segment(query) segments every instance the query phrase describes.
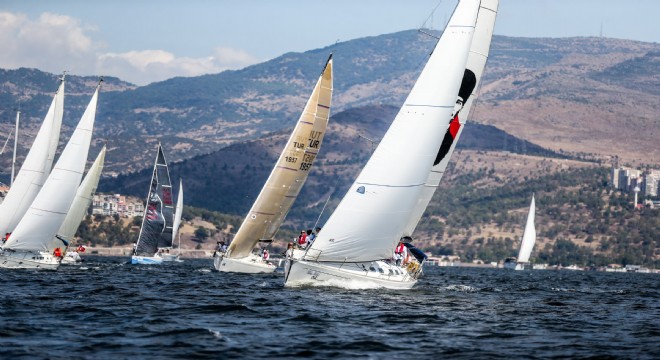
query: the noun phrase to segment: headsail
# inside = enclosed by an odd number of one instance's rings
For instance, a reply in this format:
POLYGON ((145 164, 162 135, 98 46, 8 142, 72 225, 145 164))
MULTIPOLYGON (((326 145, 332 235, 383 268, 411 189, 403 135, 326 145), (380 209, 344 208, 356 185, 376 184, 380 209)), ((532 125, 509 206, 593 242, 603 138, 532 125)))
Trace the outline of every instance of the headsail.
POLYGON ((18 224, 4 247, 15 250, 42 251, 53 252, 53 239, 63 222, 73 202, 83 174, 91 141, 96 112, 100 83, 96 89, 89 104, 75 130, 46 181, 26 213, 18 224))
POLYGON ((487 61, 496 18, 499 0, 482 0, 475 27, 474 34, 455 109, 449 126, 446 132, 430 173, 413 212, 405 229, 404 235, 411 236, 429 203, 443 176, 471 110, 472 105, 476 98, 480 81, 487 61))
MULTIPOLYGON (((71 240, 74 236, 90 205, 97 188, 104 164, 104 160, 106 152, 106 146, 103 147, 78 188, 75 198, 68 212, 64 221, 56 234, 67 240, 71 240)), ((56 238, 52 241, 59 247, 60 240, 56 238)))
POLYGON ((466 64, 480 3, 476 0, 464 0, 459 3, 432 54, 405 102, 385 135, 360 174, 326 224, 320 234, 304 257, 309 260, 358 262, 390 258, 397 242, 403 233, 420 195, 442 142, 442 136, 448 127, 466 64))
POLYGON ((0 206, 0 234, 12 232, 25 214, 40 190, 50 173, 59 137, 63 114, 64 92, 65 79, 62 79, 59 87, 52 101, 46 116, 22 165, 4 201, 0 206))
POLYGON ((181 222, 183 207, 183 193, 182 180, 180 179, 179 191, 178 194, 173 223, 172 238, 172 244, 175 241, 179 228, 181 222))
POLYGON ((535 221, 535 200, 533 195, 530 206, 529 210, 526 224, 521 243, 521 246, 518 257, 517 262, 522 263, 528 262, 534 245, 536 240, 535 221))
POLYGON ((153 256, 159 247, 172 247, 173 219, 174 211, 173 204, 171 183, 167 163, 163 153, 161 144, 159 142, 158 150, 146 203, 145 212, 137 243, 136 255, 145 256, 153 256))
POLYGON ((319 152, 328 122, 333 88, 332 70, 333 62, 330 56, 298 121, 274 168, 256 200, 238 231, 228 250, 228 258, 242 258, 248 256, 259 240, 272 240, 285 218, 306 180, 314 160, 319 152))

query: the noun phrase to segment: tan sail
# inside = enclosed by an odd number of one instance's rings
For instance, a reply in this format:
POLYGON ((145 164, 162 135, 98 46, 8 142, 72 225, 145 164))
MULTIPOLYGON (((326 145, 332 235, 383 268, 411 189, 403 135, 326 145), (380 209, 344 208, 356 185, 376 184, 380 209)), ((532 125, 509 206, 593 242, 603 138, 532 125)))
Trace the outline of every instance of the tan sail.
POLYGON ((287 143, 270 175, 255 202, 243 222, 229 248, 226 256, 230 258, 242 258, 248 256, 252 250, 260 240, 268 241, 273 239, 305 182, 313 163, 320 149, 328 122, 333 88, 332 73, 332 56, 330 56, 320 77, 287 143))

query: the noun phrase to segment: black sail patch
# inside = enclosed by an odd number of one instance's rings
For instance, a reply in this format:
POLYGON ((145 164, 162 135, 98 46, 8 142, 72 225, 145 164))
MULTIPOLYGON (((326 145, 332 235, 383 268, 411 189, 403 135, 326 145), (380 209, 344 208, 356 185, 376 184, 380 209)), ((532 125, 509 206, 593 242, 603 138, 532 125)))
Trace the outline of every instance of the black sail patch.
MULTIPOLYGON (((441 162, 445 157, 449 151, 458 133, 461 126, 459 119, 460 109, 451 121, 445 134, 439 150, 433 165, 434 167, 441 162)), ((462 104, 466 103, 471 95, 476 85, 476 77, 473 71, 466 68, 464 74, 458 95, 462 104)))

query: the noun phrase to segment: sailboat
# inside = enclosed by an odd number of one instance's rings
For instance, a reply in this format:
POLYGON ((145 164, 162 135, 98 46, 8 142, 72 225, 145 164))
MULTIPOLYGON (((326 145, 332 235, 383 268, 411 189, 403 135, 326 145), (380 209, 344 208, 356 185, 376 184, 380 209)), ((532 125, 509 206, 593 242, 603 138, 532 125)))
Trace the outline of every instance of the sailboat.
POLYGON ((252 251, 259 242, 268 243, 272 241, 304 184, 314 161, 319 152, 328 122, 333 88, 333 66, 332 55, 330 55, 296 125, 270 175, 226 252, 217 254, 214 260, 214 269, 223 272, 258 273, 271 273, 278 267, 264 259, 252 251))
POLYGON ((0 234, 12 233, 25 214, 50 174, 59 139, 63 115, 64 93, 65 80, 63 76, 60 80, 60 84, 42 124, 26 157, 4 200, 0 205, 0 234))
MULTIPOLYGON (((65 239, 68 243, 72 240, 90 205, 97 188, 103 168, 106 151, 106 146, 103 147, 78 188, 75 198, 67 214, 65 219, 53 240, 54 244, 58 244, 61 238, 65 239)), ((77 250, 71 250, 67 247, 64 257, 61 263, 63 265, 76 265, 81 263, 82 259, 77 250)))
POLYGON ((457 6, 435 48, 402 107, 371 157, 313 243, 301 257, 289 251, 285 265, 285 286, 316 285, 355 288, 373 288, 410 289, 421 275, 425 255, 410 243, 405 229, 414 215, 445 135, 450 124, 465 71, 478 16, 487 11, 489 19, 494 10, 481 8, 479 0, 461 0, 457 6), (409 250, 412 259, 407 263, 391 262, 397 242, 409 250))
POLYGON ((75 198, 84 170, 91 141, 100 86, 100 81, 90 102, 82 117, 53 169, 36 196, 7 241, 0 250, 0 268, 35 268, 55 270, 59 267, 62 253, 61 248, 68 246, 68 242, 59 236, 60 244, 55 244, 53 240, 65 219, 75 198))
POLYGON ((181 222, 183 207, 183 193, 182 180, 180 179, 179 189, 175 211, 172 229, 172 246, 178 237, 178 250, 177 254, 171 253, 165 251, 165 253, 161 252, 160 255, 165 262, 169 261, 182 262, 184 261, 180 259, 180 251, 181 247, 180 240, 180 235, 179 230, 181 222))
MULTIPOLYGON (((150 186, 146 201, 145 213, 138 238, 131 261, 132 264, 160 264, 164 261, 158 249, 172 249, 174 213, 174 206, 172 196, 172 188, 169 174, 168 165, 164 156, 161 144, 159 142, 150 186)), ((165 250, 161 251, 166 254, 165 250)))
POLYGON ((529 259, 536 240, 535 219, 535 199, 533 194, 530 205, 526 225, 524 231, 518 256, 517 258, 506 258, 503 266, 507 269, 522 270, 529 269, 530 267, 529 259))

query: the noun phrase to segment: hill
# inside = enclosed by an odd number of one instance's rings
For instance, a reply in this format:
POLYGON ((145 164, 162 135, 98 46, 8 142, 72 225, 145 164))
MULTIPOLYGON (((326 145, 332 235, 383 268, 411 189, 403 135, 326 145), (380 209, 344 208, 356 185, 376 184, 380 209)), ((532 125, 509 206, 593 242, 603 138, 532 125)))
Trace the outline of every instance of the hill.
MULTIPOLYGON (((370 104, 400 106, 436 40, 414 30, 353 40, 303 53, 289 53, 272 60, 240 70, 189 78, 176 78, 139 87, 108 77, 100 99, 95 151, 106 140, 109 144, 107 173, 127 172, 143 168, 150 163, 148 154, 158 139, 172 150, 171 159, 178 160, 212 152, 237 141, 255 139, 288 127, 299 114, 324 61, 331 51, 335 52, 336 75, 333 113, 370 104)), ((516 38, 495 36, 479 100, 472 115, 475 122, 497 126, 511 134, 554 151, 593 153, 601 157, 615 154, 625 161, 657 164, 660 150, 656 145, 658 127, 658 57, 660 45, 656 44, 604 38, 516 38)), ((56 75, 26 69, 0 71, 0 97, 5 105, 0 111, 3 122, 0 131, 5 134, 10 131, 13 112, 20 97, 26 114, 25 124, 33 128, 41 120, 56 84, 56 75)), ((82 112, 95 84, 95 79, 69 76, 71 95, 67 99, 65 139, 82 112)), ((0 162, 7 164, 9 160, 3 157, 0 162)))

